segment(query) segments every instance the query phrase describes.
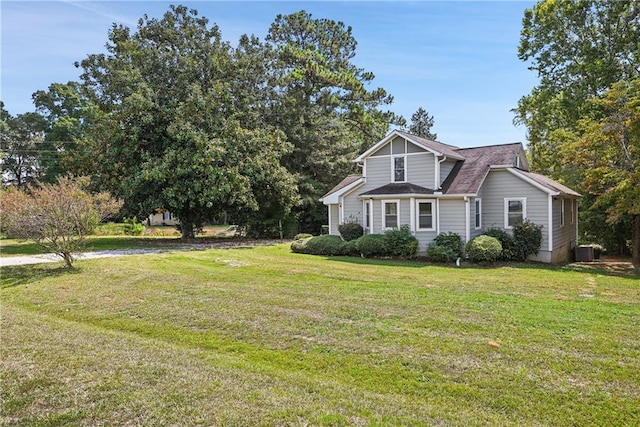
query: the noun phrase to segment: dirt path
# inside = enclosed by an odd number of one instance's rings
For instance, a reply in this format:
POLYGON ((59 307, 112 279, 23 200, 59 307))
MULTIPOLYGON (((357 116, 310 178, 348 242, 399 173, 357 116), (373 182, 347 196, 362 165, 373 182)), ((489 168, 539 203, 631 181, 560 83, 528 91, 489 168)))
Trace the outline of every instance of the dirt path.
MULTIPOLYGON (((248 247, 271 245, 283 242, 275 240, 248 240, 244 241, 211 242, 188 244, 160 249, 156 248, 152 249, 131 249, 109 250, 79 253, 76 257, 77 260, 104 258, 131 255, 154 254, 161 253, 211 249, 214 248, 225 248, 248 247)), ((0 257, 0 267, 43 263, 62 262, 62 258, 54 254, 42 254, 39 255, 0 257)))

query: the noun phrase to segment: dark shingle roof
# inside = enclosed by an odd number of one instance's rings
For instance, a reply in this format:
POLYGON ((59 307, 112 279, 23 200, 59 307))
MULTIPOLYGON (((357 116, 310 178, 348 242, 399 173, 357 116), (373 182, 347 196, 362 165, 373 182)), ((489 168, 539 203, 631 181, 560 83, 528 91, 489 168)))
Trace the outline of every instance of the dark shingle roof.
POLYGON ((555 192, 565 195, 576 197, 581 197, 581 195, 573 190, 543 175, 531 172, 515 169, 516 173, 522 174, 523 175, 543 186, 555 192))
POLYGON ((457 154, 465 159, 464 161, 459 161, 449 175, 443 184, 442 192, 448 194, 475 194, 479 189, 491 165, 511 165, 522 148, 521 142, 508 144, 471 148, 464 148, 456 150, 457 154))
POLYGON ((397 134, 401 135, 405 138, 423 146, 425 148, 436 151, 450 157, 458 159, 462 156, 458 152, 458 147, 431 140, 414 135, 406 132, 400 131, 396 131, 397 134))
POLYGON ((433 194, 434 190, 430 189, 417 185, 409 183, 391 183, 380 187, 376 188, 359 195, 361 196, 384 195, 409 194, 433 194))
POLYGON ((329 192, 322 196, 322 199, 340 190, 357 181, 362 178, 362 175, 358 174, 351 174, 353 175, 349 175, 345 178, 338 184, 332 188, 329 192))

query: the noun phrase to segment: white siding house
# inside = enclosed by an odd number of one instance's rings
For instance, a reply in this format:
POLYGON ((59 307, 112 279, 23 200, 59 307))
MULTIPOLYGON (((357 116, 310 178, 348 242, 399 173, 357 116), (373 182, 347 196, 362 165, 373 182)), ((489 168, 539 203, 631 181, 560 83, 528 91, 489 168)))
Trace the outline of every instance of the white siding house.
POLYGON ((325 195, 322 200, 329 210, 329 234, 338 234, 338 225, 347 222, 359 222, 367 233, 382 233, 387 229, 407 224, 419 242, 419 252, 423 252, 439 233, 456 232, 466 242, 490 228, 500 228, 509 232, 515 222, 527 219, 543 227, 543 242, 539 254, 531 259, 546 262, 563 262, 568 260, 577 240, 577 199, 581 196, 572 190, 544 176, 530 172, 522 144, 518 143, 470 148, 459 148, 395 130, 354 160, 362 166, 362 175, 350 175, 325 195))

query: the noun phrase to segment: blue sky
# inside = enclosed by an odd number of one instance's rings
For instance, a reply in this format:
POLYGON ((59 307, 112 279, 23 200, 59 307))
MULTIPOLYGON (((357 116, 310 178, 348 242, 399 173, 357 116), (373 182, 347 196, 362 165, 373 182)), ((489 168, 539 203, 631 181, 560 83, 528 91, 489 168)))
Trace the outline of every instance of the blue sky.
POLYGON ((141 16, 159 17, 168 10, 170 4, 183 4, 194 9, 220 27, 224 39, 235 43, 241 34, 254 34, 262 38, 277 15, 291 13, 304 9, 315 17, 339 20, 352 27, 358 46, 354 62, 360 67, 375 74, 374 87, 382 87, 395 97, 391 110, 408 118, 421 106, 435 117, 434 130, 442 142, 464 147, 520 141, 526 143, 526 129, 512 125, 514 107, 521 96, 528 94, 537 81, 535 73, 516 57, 523 12, 534 5, 534 1, 450 1, 376 2, 362 1, 287 2, 209 1, 166 2, 162 1, 63 1, 4 1, 0 2, 1 20, 1 67, 0 98, 12 115, 34 110, 30 94, 54 83, 78 80, 80 71, 72 65, 89 54, 102 52, 113 22, 134 28, 141 16))

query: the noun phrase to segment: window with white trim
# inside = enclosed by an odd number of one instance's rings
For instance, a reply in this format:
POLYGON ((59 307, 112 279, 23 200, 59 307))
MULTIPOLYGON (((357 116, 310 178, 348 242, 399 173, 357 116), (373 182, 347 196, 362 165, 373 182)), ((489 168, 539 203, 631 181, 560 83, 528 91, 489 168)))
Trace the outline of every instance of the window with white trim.
POLYGON ((371 229, 371 203, 369 200, 365 201, 365 229, 370 231, 371 229))
POLYGON ((431 231, 435 229, 435 214, 436 216, 435 207, 435 202, 432 200, 416 200, 417 226, 417 230, 426 230, 431 231))
POLYGON ((564 227, 565 223, 565 201, 566 200, 562 199, 559 201, 561 202, 560 207, 560 226, 563 227, 564 227))
POLYGON ((504 198, 504 217, 505 221, 504 228, 511 229, 515 225, 522 222, 526 217, 526 198, 504 198))
POLYGON ((482 226, 482 201, 480 198, 476 198, 475 201, 475 228, 476 230, 481 228, 482 226))
POLYGON ((406 182, 406 156, 398 156, 393 158, 393 182, 406 182))
POLYGON ((393 201, 382 201, 383 215, 383 228, 388 229, 399 228, 399 201, 395 200, 393 201))

